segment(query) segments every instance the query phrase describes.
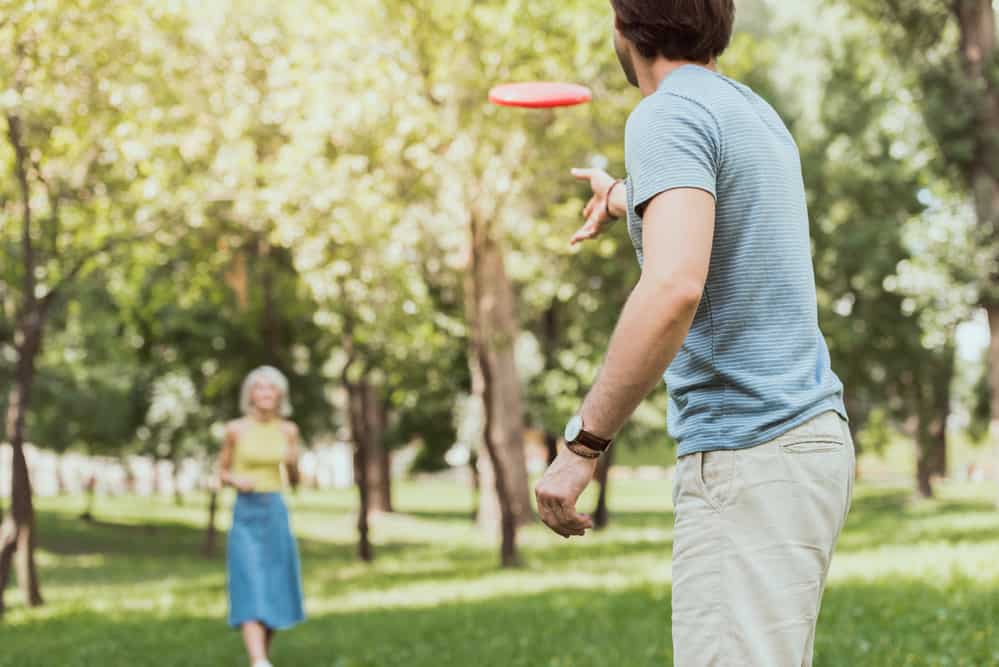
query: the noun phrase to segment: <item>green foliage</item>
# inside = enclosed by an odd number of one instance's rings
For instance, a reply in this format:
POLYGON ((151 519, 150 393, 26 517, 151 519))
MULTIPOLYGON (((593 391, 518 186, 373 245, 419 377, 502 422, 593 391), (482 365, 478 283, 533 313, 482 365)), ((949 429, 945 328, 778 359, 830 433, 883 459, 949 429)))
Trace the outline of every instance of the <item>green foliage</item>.
MULTIPOLYGON (((568 168, 596 163, 623 177, 623 126, 639 94, 627 86, 610 45, 612 9, 599 0, 547 4, 512 0, 381 0, 348 7, 325 3, 119 3, 48 0, 0 5, 0 106, 23 116, 31 149, 40 289, 66 288, 53 313, 53 335, 43 354, 31 429, 46 447, 181 454, 212 450, 211 425, 234 414, 238 381, 255 364, 274 363, 291 375, 297 418, 310 436, 325 436, 342 424, 338 392, 349 339, 359 373, 377 387, 389 413, 388 446, 424 440, 423 468, 435 469, 454 440, 454 401, 470 389, 463 289, 470 215, 481 216, 503 248, 515 289, 528 422, 547 433, 558 433, 596 375, 610 332, 639 271, 622 225, 580 250, 567 247, 589 192, 570 178, 568 168), (596 102, 585 107, 535 112, 491 107, 484 98, 493 83, 522 79, 571 79, 591 86, 596 102), (185 406, 149 419, 164 402, 185 406), (62 282, 80 264, 76 280, 62 282)), ((915 411, 912 390, 941 358, 954 325, 975 298, 965 289, 987 260, 970 261, 963 229, 937 239, 960 191, 959 175, 971 149, 961 134, 980 112, 980 92, 957 75, 956 31, 945 4, 929 0, 849 1, 848 5, 873 23, 762 2, 740 3, 740 30, 721 64, 724 72, 751 85, 773 103, 799 140, 812 221, 822 325, 858 423, 872 410, 899 420, 915 411), (812 67, 807 77, 787 70, 789 54, 812 67), (874 34, 896 58, 869 47, 874 34)), ((16 182, 0 183, 0 384, 10 378, 12 329, 21 281, 16 182)), ((665 394, 661 388, 642 408, 619 442, 627 447, 662 447, 665 394)), ((14 153, 2 142, 0 165, 10 175, 14 153)))
MULTIPOLYGON (((935 143, 940 158, 927 165, 927 170, 948 181, 951 188, 975 204, 979 228, 974 240, 983 265, 976 277, 983 304, 995 300, 994 268, 999 250, 999 237, 996 233, 994 196, 988 193, 993 174, 999 169, 999 131, 995 126, 994 112, 996 84, 999 80, 999 51, 982 54, 987 45, 975 43, 975 35, 986 28, 968 24, 963 35, 959 18, 973 3, 945 3, 932 0, 894 0, 887 2, 872 0, 848 0, 847 4, 868 20, 865 28, 878 37, 881 52, 900 71, 935 143)), ((974 16, 974 21, 983 21, 988 15, 974 16)))
POLYGON ((970 185, 970 168, 977 157, 977 148, 973 129, 982 122, 983 105, 982 92, 978 82, 969 81, 956 56, 927 66, 919 74, 923 91, 922 101, 927 127, 935 138, 946 165, 951 168, 970 185))
POLYGON ((96 454, 116 454, 125 443, 130 441, 143 421, 149 400, 141 388, 146 370, 139 365, 135 347, 131 343, 127 327, 123 326, 123 313, 108 293, 99 274, 93 274, 75 286, 72 300, 54 314, 51 333, 39 364, 41 371, 33 390, 33 413, 29 415, 28 430, 34 444, 59 451, 75 448, 96 454))
POLYGON ((894 435, 889 417, 886 410, 882 408, 875 408, 868 413, 864 422, 862 430, 858 433, 856 445, 859 450, 879 454, 883 453, 892 442, 894 435))

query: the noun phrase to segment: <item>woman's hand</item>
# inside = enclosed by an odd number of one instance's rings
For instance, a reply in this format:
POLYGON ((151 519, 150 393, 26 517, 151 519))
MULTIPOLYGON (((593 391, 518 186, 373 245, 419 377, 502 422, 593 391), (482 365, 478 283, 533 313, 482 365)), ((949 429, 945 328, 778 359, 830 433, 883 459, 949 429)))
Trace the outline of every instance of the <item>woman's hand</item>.
POLYGON ((248 493, 253 491, 255 487, 254 483, 250 480, 232 475, 228 470, 223 470, 219 477, 219 487, 223 487, 227 485, 231 486, 241 492, 248 493))
POLYGON ((255 485, 252 481, 244 479, 238 479, 235 483, 236 488, 241 492, 245 493, 249 493, 254 491, 255 485))
POLYGON ((300 433, 297 425, 292 422, 285 422, 283 428, 288 441, 288 445, 285 452, 284 463, 288 482, 293 489, 297 489, 300 481, 300 472, 299 468, 300 448, 299 444, 300 438, 300 433))
POLYGON ((246 493, 254 492, 255 484, 250 480, 238 477, 229 477, 229 484, 241 492, 246 493))

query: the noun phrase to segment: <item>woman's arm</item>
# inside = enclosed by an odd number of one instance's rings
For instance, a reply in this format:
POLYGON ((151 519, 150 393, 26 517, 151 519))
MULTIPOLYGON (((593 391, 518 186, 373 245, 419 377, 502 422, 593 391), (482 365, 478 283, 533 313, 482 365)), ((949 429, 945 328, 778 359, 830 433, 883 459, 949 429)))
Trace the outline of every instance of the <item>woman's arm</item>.
POLYGON ((300 479, 299 468, 300 448, 299 444, 300 438, 300 433, 297 425, 292 422, 284 422, 284 431, 288 441, 284 463, 287 472, 289 484, 293 487, 297 487, 300 479))
POLYGON ((232 475, 232 470, 233 457, 238 435, 238 428, 233 421, 226 425, 220 457, 219 468, 219 480, 220 486, 230 485, 241 491, 248 492, 253 490, 253 483, 232 475))

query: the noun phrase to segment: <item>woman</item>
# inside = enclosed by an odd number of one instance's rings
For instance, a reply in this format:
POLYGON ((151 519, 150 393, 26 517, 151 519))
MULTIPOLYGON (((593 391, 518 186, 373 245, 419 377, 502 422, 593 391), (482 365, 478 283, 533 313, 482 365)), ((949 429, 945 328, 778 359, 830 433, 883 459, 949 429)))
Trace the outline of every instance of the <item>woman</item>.
POLYGON ((252 371, 243 382, 239 404, 245 417, 227 423, 220 464, 220 482, 238 490, 228 542, 227 563, 228 574, 229 624, 234 628, 240 627, 252 667, 271 667, 268 656, 271 639, 276 631, 296 624, 304 619, 299 560, 296 544, 290 528, 287 508, 281 492, 286 482, 297 475, 299 433, 296 425, 284 418, 291 414, 287 378, 274 367, 264 366, 252 371))

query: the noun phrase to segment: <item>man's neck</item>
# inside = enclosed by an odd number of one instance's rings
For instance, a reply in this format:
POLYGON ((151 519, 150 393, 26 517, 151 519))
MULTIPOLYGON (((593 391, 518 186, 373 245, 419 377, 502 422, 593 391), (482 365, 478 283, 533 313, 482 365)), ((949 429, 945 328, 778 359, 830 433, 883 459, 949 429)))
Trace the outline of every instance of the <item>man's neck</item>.
POLYGON ((706 64, 689 61, 677 61, 669 60, 660 57, 650 62, 647 67, 641 68, 637 73, 639 81, 639 88, 643 97, 647 97, 658 90, 663 80, 679 68, 688 65, 693 65, 714 71, 717 71, 716 61, 712 61, 706 64))

